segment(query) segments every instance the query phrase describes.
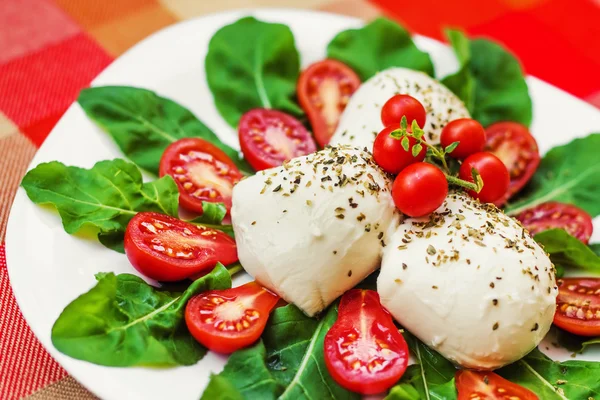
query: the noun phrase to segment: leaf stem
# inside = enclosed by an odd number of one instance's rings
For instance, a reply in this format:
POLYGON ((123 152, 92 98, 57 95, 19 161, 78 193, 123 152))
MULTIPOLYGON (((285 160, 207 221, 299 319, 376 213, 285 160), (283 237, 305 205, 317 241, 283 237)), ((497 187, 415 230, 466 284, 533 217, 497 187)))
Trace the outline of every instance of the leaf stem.
POLYGON ((232 277, 243 270, 243 269, 242 265, 238 262, 237 263, 227 266, 226 268, 229 273, 230 276, 232 277))
POLYGON ((446 161, 445 154, 438 149, 434 146, 424 140, 420 140, 420 143, 423 144, 430 149, 431 149, 432 154, 442 162, 442 164, 445 173, 449 173, 449 168, 446 161))
POLYGON ((453 176, 449 174, 445 174, 446 176, 447 181, 451 184, 471 190, 477 192, 481 191, 480 190, 476 184, 471 182, 469 182, 453 176))

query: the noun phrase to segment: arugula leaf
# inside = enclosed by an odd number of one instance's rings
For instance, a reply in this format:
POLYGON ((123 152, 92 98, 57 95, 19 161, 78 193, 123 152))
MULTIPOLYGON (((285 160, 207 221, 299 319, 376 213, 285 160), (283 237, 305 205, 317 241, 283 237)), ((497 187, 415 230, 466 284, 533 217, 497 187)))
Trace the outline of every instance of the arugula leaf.
POLYGON ((401 383, 411 384, 417 391, 422 399, 439 399, 450 400, 456 398, 456 392, 453 379, 456 372, 456 368, 453 364, 438 353, 428 347, 407 331, 404 331, 403 335, 417 363, 408 367, 400 382, 401 383))
POLYGON ((595 244, 590 244, 588 245, 591 250, 597 255, 600 256, 600 243, 593 243, 595 244))
POLYGON ((336 35, 327 47, 327 57, 339 60, 351 67, 360 77, 364 81, 373 76, 378 72, 390 67, 403 67, 424 72, 434 77, 434 69, 433 64, 428 54, 418 49, 413 42, 409 33, 404 28, 393 21, 385 18, 377 18, 362 28, 343 31, 336 35))
POLYGON ((563 229, 556 228, 547 230, 539 233, 534 237, 535 241, 542 245, 549 255, 552 262, 566 268, 584 269, 589 271, 600 272, 600 258, 587 246, 578 239, 570 235, 563 229))
POLYGON ((508 215, 516 215, 527 209, 549 201, 555 201, 573 204, 583 209, 593 217, 600 215, 600 203, 598 199, 600 192, 600 164, 597 159, 600 151, 600 133, 594 133, 582 138, 578 138, 565 145, 554 147, 544 156, 537 171, 527 186, 523 194, 518 201, 508 205, 505 210, 508 215))
POLYGON ((121 159, 99 161, 90 169, 68 166, 56 161, 40 164, 26 174, 21 183, 29 198, 36 204, 51 204, 55 206, 61 217, 65 231, 70 234, 76 233, 85 225, 92 225, 99 230, 98 238, 102 244, 115 250, 122 250, 122 240, 128 222, 139 211, 153 211, 177 217, 179 192, 175 183, 169 175, 152 182, 143 183, 141 173, 136 166, 121 159))
POLYGON ((225 398, 234 400, 239 399, 274 399, 282 393, 285 388, 280 382, 276 381, 268 367, 266 360, 267 356, 265 346, 261 339, 253 346, 249 348, 240 350, 231 355, 223 371, 218 375, 211 375, 210 381, 200 400, 208 400, 225 398))
POLYGON ((469 40, 462 32, 455 30, 447 30, 447 34, 454 49, 460 64, 459 72, 441 79, 443 83, 465 102, 472 116, 484 126, 500 121, 515 121, 530 126, 532 118, 532 104, 523 72, 518 60, 508 50, 496 43, 485 39, 479 39, 469 40))
POLYGON ((162 155, 167 146, 180 139, 191 137, 199 137, 212 143, 226 153, 235 163, 241 171, 252 174, 253 170, 241 156, 239 152, 225 144, 191 112, 174 101, 160 96, 149 90, 134 87, 116 86, 106 86, 88 88, 81 91, 78 102, 88 116, 112 137, 124 154, 139 166, 153 173, 158 175, 159 163, 162 155))
POLYGON ((402 383, 391 388, 389 393, 383 400, 420 400, 421 397, 416 389, 411 385, 406 383, 402 383))
POLYGON ((226 268, 220 262, 212 272, 195 281, 183 292, 170 292, 153 287, 137 276, 129 274, 100 273, 96 275, 98 282, 93 288, 70 303, 63 311, 53 326, 51 336, 53 345, 61 352, 71 357, 96 364, 110 366, 134 366, 138 365, 157 366, 192 365, 202 358, 207 351, 189 333, 183 318, 185 304, 193 295, 209 290, 231 288, 231 279, 226 268))
POLYGON ((253 398, 304 399, 319 398, 342 399, 360 399, 360 395, 349 391, 341 387, 331 378, 324 362, 323 345, 324 337, 337 318, 336 306, 331 306, 325 313, 320 320, 308 317, 292 304, 277 309, 273 312, 262 336, 262 344, 257 344, 253 348, 239 351, 233 354, 223 372, 212 377, 208 387, 212 391, 204 393, 203 398, 211 398, 209 393, 215 393, 212 388, 234 388, 242 397, 253 398), (252 396, 247 395, 251 389, 252 396), (262 349, 263 344, 266 354, 262 349), (244 374, 244 379, 239 378, 244 374))
POLYGON ((296 83, 299 75, 300 63, 292 32, 286 25, 263 22, 251 17, 245 17, 218 30, 211 39, 205 61, 206 77, 217 108, 224 119, 235 129, 242 115, 253 108, 274 108, 298 116, 302 115, 303 111, 295 102, 296 83))
POLYGON ((558 399, 559 400, 579 399, 600 398, 600 363, 596 362, 577 361, 555 362, 536 349, 530 353, 520 360, 495 372, 514 383, 524 386, 538 395, 541 399, 548 400, 558 399))
POLYGON ((595 337, 595 338, 580 336, 571 333, 561 329, 553 325, 551 329, 551 334, 554 340, 552 344, 558 345, 566 349, 575 353, 583 353, 588 346, 592 346, 600 343, 600 337, 595 337))

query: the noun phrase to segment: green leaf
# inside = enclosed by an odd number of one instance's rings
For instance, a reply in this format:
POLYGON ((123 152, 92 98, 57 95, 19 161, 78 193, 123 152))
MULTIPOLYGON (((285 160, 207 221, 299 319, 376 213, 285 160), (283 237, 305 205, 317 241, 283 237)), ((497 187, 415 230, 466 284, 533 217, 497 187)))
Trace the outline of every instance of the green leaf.
POLYGON ((25 175, 21 184, 30 199, 37 204, 52 204, 59 211, 65 231, 70 234, 76 233, 85 225, 91 225, 99 230, 99 240, 108 247, 119 251, 122 247, 122 239, 129 220, 136 214, 143 211, 152 211, 177 217, 179 192, 176 185, 169 175, 152 182, 143 183, 141 173, 136 166, 121 159, 99 161, 90 169, 68 166, 56 161, 40 164, 25 175))
POLYGON ((595 244, 590 244, 588 245, 591 250, 597 255, 600 256, 600 243, 593 243, 595 244))
POLYGON ((409 140, 407 136, 404 136, 401 140, 401 145, 404 150, 404 151, 408 152, 409 150, 409 140))
POLYGON ((556 362, 550 359, 537 349, 535 349, 522 359, 495 372, 499 374, 510 381, 525 387, 537 394, 543 400, 560 400, 579 399, 600 398, 600 363, 596 362, 576 361, 556 362))
POLYGON ((403 132, 405 132, 407 130, 408 126, 407 118, 406 115, 403 115, 401 119, 401 121, 400 125, 403 132))
MULTIPOLYGON (((456 398, 455 390, 448 390, 448 382, 453 381, 456 370, 453 364, 438 353, 428 347, 407 331, 406 330, 403 334, 415 359, 416 364, 409 367, 400 382, 412 384, 423 399, 444 399, 451 400, 456 398), (443 397, 438 397, 438 393, 442 393, 446 396, 451 393, 450 397, 443 397)), ((455 387, 452 382, 451 388, 455 387)))
POLYGON ((532 119, 532 104, 523 72, 518 60, 507 49, 496 43, 486 39, 469 40, 461 31, 451 30, 446 32, 459 59, 460 67, 459 72, 441 79, 443 83, 465 102, 472 116, 484 126, 488 126, 495 122, 504 121, 515 121, 529 126, 532 119))
POLYGON ((422 149, 422 145, 417 143, 412 148, 412 156, 415 157, 420 153, 422 149))
POLYGON ((125 274, 101 273, 97 275, 98 283, 93 288, 70 303, 63 311, 53 326, 51 337, 53 345, 61 352, 74 358, 105 366, 159 366, 192 365, 202 358, 207 351, 188 332, 183 316, 186 303, 194 295, 209 290, 226 289, 231 287, 231 281, 228 271, 219 263, 212 272, 195 281, 183 292, 170 292, 153 287, 135 275, 125 274))
POLYGON ((295 91, 300 68, 299 56, 291 30, 285 25, 260 21, 252 17, 245 17, 218 30, 211 39, 205 61, 206 77, 218 110, 224 119, 236 129, 242 115, 253 108, 272 108, 298 116, 302 115, 304 111, 295 103, 295 91))
POLYGON ((232 237, 234 236, 233 226, 229 224, 223 225, 221 224, 227 212, 225 205, 222 203, 211 203, 202 201, 203 210, 203 214, 187 222, 208 227, 214 229, 220 230, 232 237))
POLYGON ((596 338, 589 337, 579 336, 566 331, 559 328, 553 325, 551 329, 551 334, 554 339, 553 344, 557 344, 562 347, 572 352, 577 353, 583 353, 588 346, 592 346, 600 344, 600 337, 594 337, 596 338))
POLYGON ((359 29, 352 29, 340 32, 329 44, 327 48, 327 57, 339 60, 351 67, 360 77, 364 81, 368 79, 377 73, 390 67, 402 67, 424 72, 434 77, 434 67, 428 54, 418 49, 413 42, 409 33, 403 27, 388 19, 378 18, 359 29))
POLYGON ((556 228, 544 231, 535 235, 534 239, 543 246, 545 251, 549 253, 551 261, 555 264, 561 265, 563 268, 580 269, 596 272, 600 272, 600 257, 594 253, 591 249, 579 240, 566 232, 565 230, 556 228))
POLYGON ((393 387, 388 394, 383 400, 420 400, 421 397, 416 389, 411 385, 406 383, 402 383, 393 387))
POLYGON ((212 375, 208 385, 203 394, 200 400, 227 399, 235 400, 240 399, 275 399, 285 389, 282 384, 274 379, 266 361, 267 356, 265 347, 261 339, 253 346, 246 349, 239 350, 231 355, 223 371, 218 375, 212 375))
POLYGON ((219 138, 194 115, 190 111, 173 101, 159 96, 150 90, 132 87, 118 86, 107 86, 103 87, 94 87, 82 90, 78 99, 79 104, 90 118, 112 137, 126 156, 142 168, 158 175, 159 162, 166 147, 179 139, 191 137, 197 137, 207 140, 225 152, 236 164, 241 171, 252 175, 253 171, 243 158, 238 151, 221 142, 219 138))
MULTIPOLYGON (((323 347, 324 337, 337 318, 336 306, 329 307, 320 320, 308 317, 292 304, 277 309, 273 312, 262 336, 262 342, 249 349, 238 351, 232 355, 220 377, 228 380, 229 384, 218 383, 221 388, 234 387, 244 398, 269 399, 318 399, 323 398, 345 400, 360 399, 360 396, 341 387, 330 376, 324 362, 323 347)), ((212 392, 203 394, 203 399, 215 398, 210 396, 212 392)))
POLYGON ((507 206, 505 211, 511 215, 516 215, 528 208, 550 201, 555 201, 573 204, 583 209, 593 217, 600 215, 600 203, 597 199, 600 195, 600 164, 597 159, 600 151, 600 133, 594 133, 582 138, 576 139, 567 144, 555 147, 544 156, 537 171, 518 201, 507 206))
POLYGON ((450 153, 455 150, 457 146, 458 146, 460 142, 458 141, 456 141, 445 147, 444 151, 446 154, 450 153))

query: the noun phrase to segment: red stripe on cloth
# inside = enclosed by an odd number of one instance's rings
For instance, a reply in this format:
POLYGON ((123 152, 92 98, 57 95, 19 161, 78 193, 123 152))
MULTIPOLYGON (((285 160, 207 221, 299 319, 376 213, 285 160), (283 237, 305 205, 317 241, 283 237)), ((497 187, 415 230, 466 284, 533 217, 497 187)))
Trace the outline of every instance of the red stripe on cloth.
POLYGON ((0 64, 15 58, 29 54, 51 44, 59 42, 80 32, 79 26, 59 8, 47 0, 2 0, 0 10, 0 64))
POLYGON ((58 44, 46 48, 38 52, 12 61, 0 66, 0 110, 20 127, 28 126, 50 116, 63 112, 76 98, 81 88, 85 86, 112 61, 111 57, 97 44, 85 34, 79 34, 58 44))
POLYGON ((16 400, 28 395, 51 383, 58 381, 68 374, 61 368, 44 349, 35 337, 23 318, 14 298, 9 282, 6 263, 4 242, 0 247, 0 381, 0 400, 16 400))
POLYGON ((60 113, 47 117, 30 125, 22 127, 20 131, 26 136, 39 148, 50 132, 65 112, 60 112, 60 113))

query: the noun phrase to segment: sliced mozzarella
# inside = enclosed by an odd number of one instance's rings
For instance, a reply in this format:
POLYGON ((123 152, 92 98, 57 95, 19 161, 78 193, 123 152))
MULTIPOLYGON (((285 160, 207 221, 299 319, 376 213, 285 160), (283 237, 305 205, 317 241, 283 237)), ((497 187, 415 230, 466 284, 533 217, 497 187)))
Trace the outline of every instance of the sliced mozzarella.
POLYGON ((374 162, 370 154, 349 146, 329 148, 313 154, 291 160, 282 167, 263 171, 238 183, 234 188, 231 214, 240 261, 246 270, 260 283, 274 291, 287 301, 295 304, 310 316, 322 310, 339 296, 365 278, 379 266, 382 247, 385 243, 387 229, 397 227, 398 219, 391 196, 391 181, 374 162))
POLYGON ((518 360, 538 345, 549 329, 553 319, 557 289, 552 264, 543 250, 517 222, 490 205, 486 205, 460 194, 451 194, 437 211, 428 218, 407 219, 401 223, 384 252, 378 288, 382 303, 398 322, 428 345, 449 359, 466 368, 493 369, 518 360))
POLYGON ((339 124, 330 142, 332 144, 348 144, 371 151, 375 136, 384 128, 381 119, 381 110, 386 101, 396 94, 407 94, 416 98, 422 103, 427 112, 426 122, 424 127, 425 137, 429 143, 438 144, 442 128, 449 122, 455 119, 469 117, 469 113, 462 101, 440 82, 419 71, 402 68, 390 68, 379 73, 361 85, 351 98, 342 116, 339 124))

